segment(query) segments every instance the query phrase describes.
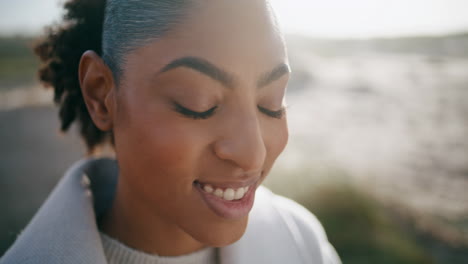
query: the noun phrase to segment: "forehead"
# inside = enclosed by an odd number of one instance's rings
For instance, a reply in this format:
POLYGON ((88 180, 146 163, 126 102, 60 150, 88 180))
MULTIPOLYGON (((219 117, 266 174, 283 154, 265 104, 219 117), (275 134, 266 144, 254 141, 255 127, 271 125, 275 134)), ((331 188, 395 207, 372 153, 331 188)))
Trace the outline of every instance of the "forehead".
POLYGON ((255 74, 268 70, 280 63, 287 61, 283 38, 278 29, 273 13, 264 0, 205 0, 199 1, 188 10, 187 16, 173 29, 160 39, 146 46, 140 51, 142 56, 147 56, 148 52, 157 57, 157 63, 161 67, 166 63, 182 56, 194 56, 201 57, 235 73, 237 71, 249 72, 255 74))

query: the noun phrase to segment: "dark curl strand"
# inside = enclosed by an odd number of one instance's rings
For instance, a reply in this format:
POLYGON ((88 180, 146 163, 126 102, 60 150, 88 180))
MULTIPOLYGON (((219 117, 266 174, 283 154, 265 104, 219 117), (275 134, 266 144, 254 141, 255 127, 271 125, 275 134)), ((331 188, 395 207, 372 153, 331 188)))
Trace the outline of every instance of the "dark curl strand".
POLYGON ((61 131, 66 132, 76 119, 79 124, 80 132, 87 146, 88 152, 92 153, 96 146, 110 139, 110 133, 99 130, 92 121, 85 104, 81 91, 78 76, 78 70, 80 59, 83 53, 88 50, 92 50, 101 56, 102 52, 102 32, 105 6, 106 0, 69 0, 64 5, 65 13, 63 19, 63 23, 47 28, 45 36, 40 40, 34 48, 35 53, 40 59, 42 63, 38 73, 40 81, 47 87, 52 87, 54 90, 54 101, 59 107, 59 115, 61 122, 61 131))

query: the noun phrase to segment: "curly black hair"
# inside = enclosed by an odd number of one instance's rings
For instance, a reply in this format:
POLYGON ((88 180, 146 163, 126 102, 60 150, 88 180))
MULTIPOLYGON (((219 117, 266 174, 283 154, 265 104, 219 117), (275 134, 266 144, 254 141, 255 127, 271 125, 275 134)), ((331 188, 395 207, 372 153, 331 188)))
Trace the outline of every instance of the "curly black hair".
POLYGON ((80 127, 80 133, 85 142, 90 153, 94 150, 96 146, 110 139, 110 133, 98 129, 92 121, 85 104, 81 91, 78 76, 78 69, 80 60, 83 53, 88 50, 92 50, 101 56, 102 31, 105 6, 105 0, 69 0, 64 5, 65 12, 62 24, 53 26, 47 28, 45 36, 35 45, 34 50, 35 54, 39 57, 42 63, 38 72, 40 81, 47 87, 52 87, 54 90, 54 101, 59 107, 59 115, 61 122, 61 131, 66 132, 74 121, 78 120, 80 127))
POLYGON ((80 127, 80 133, 87 146, 88 153, 92 154, 97 146, 106 142, 113 143, 112 132, 101 131, 95 125, 90 116, 83 98, 79 82, 78 71, 80 60, 83 53, 88 50, 92 50, 102 57, 107 66, 111 69, 117 85, 122 71, 123 57, 129 52, 143 45, 164 35, 169 29, 180 21, 180 17, 184 15, 190 1, 182 0, 68 0, 64 5, 65 12, 62 23, 47 28, 45 36, 40 40, 34 48, 42 63, 39 72, 39 79, 45 86, 54 88, 54 101, 59 107, 59 115, 61 122, 61 130, 65 133, 76 120, 80 127))

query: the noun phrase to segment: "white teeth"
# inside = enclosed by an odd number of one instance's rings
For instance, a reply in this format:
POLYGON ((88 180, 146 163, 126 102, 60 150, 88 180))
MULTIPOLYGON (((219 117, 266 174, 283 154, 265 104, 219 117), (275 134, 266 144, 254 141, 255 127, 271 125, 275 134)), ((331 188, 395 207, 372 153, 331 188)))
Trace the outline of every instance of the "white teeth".
POLYGON ((207 193, 212 194, 218 197, 228 201, 237 200, 239 200, 243 198, 249 189, 249 186, 238 188, 239 189, 228 188, 223 191, 221 188, 216 188, 209 184, 205 184, 207 185, 203 185, 202 189, 207 193))
POLYGON ((214 195, 218 197, 223 198, 223 196, 224 192, 220 189, 216 189, 214 192, 214 195))
POLYGON ((237 200, 242 198, 243 197, 245 192, 244 193, 244 188, 240 188, 235 192, 234 199, 236 199, 237 200))
POLYGON ((229 201, 233 200, 235 195, 235 191, 233 189, 229 188, 224 191, 224 195, 223 197, 224 199, 229 201))
POLYGON ((212 186, 207 184, 207 185, 204 186, 204 190, 208 193, 212 193, 214 190, 212 186))

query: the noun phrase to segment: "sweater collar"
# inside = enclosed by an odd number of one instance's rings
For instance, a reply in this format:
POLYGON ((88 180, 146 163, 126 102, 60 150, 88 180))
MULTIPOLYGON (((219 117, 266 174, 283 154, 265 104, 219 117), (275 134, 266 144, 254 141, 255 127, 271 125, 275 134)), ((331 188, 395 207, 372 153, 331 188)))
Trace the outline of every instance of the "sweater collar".
MULTIPOLYGON (((69 169, 12 247, 2 260, 8 263, 8 256, 16 256, 24 260, 16 263, 27 263, 31 260, 41 258, 47 263, 63 263, 66 259, 66 263, 107 263, 99 233, 96 221, 109 207, 113 199, 117 182, 118 168, 116 160, 107 158, 89 158, 78 161, 69 169)), ((290 258, 297 254, 291 252, 288 243, 293 244, 292 241, 284 241, 291 236, 278 223, 275 209, 270 204, 272 194, 261 186, 257 191, 254 207, 249 216, 249 222, 246 232, 242 238, 234 244, 221 248, 219 252, 221 264, 250 263, 300 263, 290 258), (272 248, 275 248, 275 254, 268 254, 272 248)))

